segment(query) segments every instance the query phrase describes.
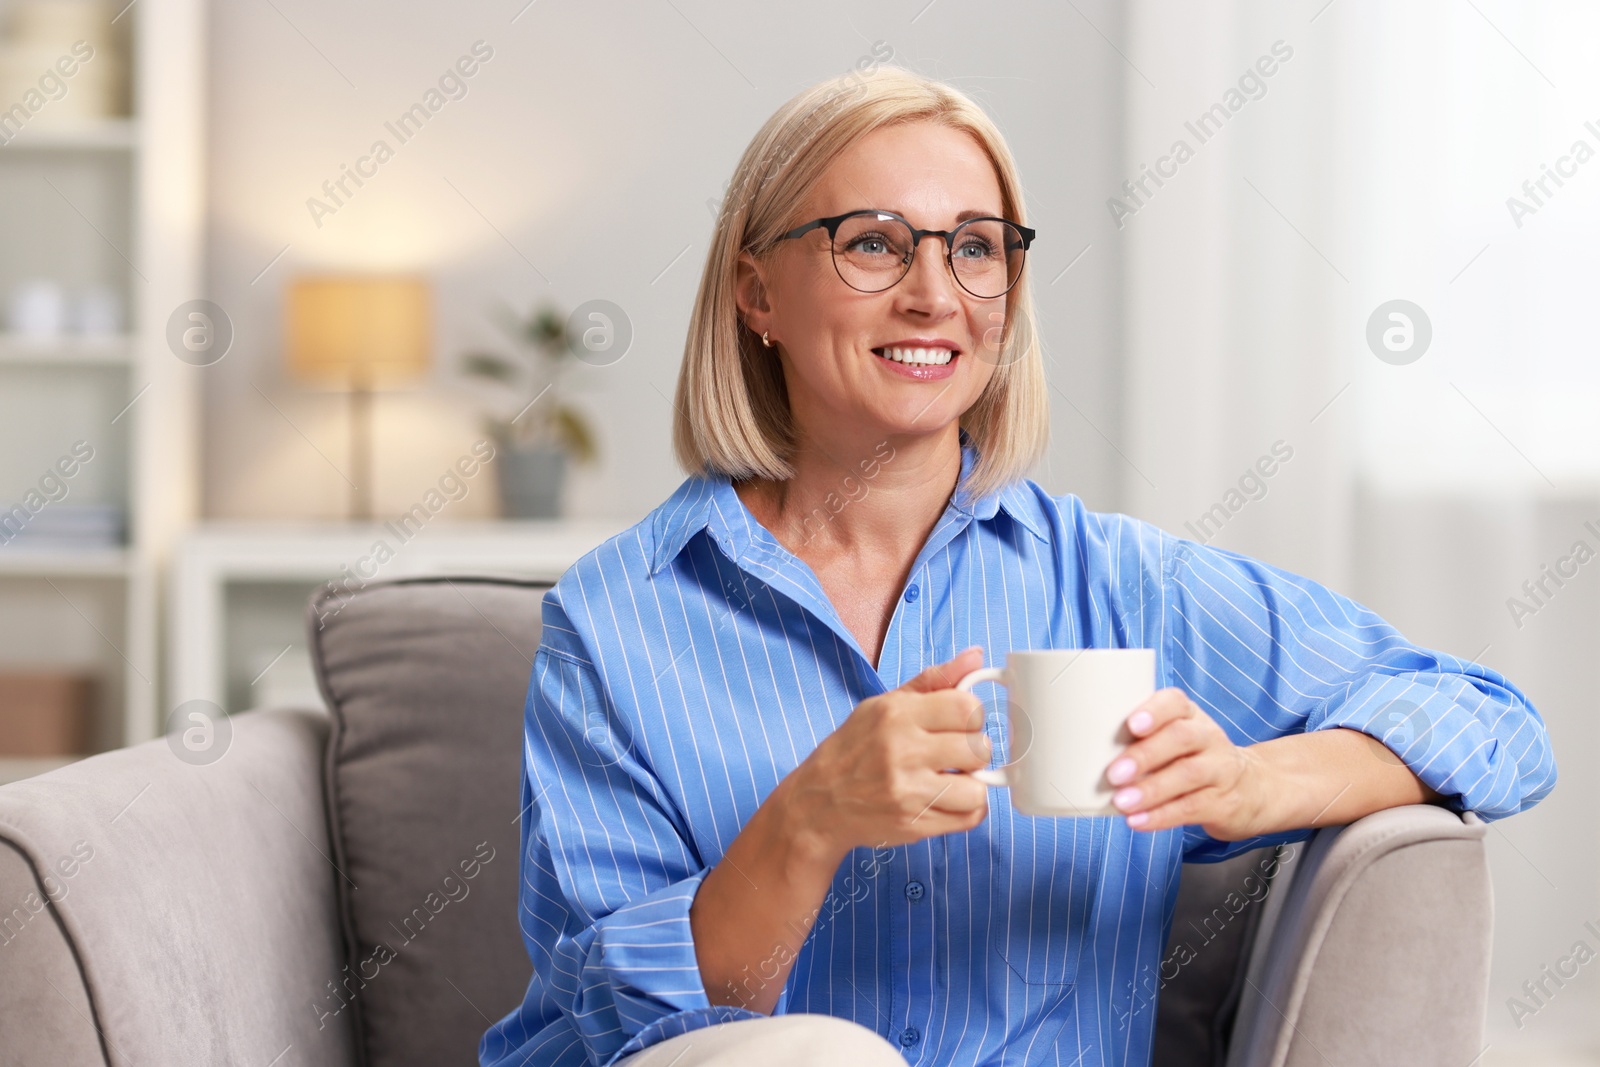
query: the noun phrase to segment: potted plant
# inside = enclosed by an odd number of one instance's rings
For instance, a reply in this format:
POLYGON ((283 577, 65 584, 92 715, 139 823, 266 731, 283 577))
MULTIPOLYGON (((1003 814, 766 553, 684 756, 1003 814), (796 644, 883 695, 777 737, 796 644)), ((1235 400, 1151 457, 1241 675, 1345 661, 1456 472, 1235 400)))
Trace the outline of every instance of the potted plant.
POLYGON ((561 391, 562 379, 574 360, 565 317, 548 303, 520 321, 508 311, 499 316, 499 324, 517 344, 514 357, 487 351, 471 351, 462 358, 462 370, 468 376, 494 383, 509 393, 515 404, 502 406, 504 413, 484 417, 485 431, 495 443, 503 516, 510 518, 558 518, 569 461, 589 465, 599 457, 595 437, 584 414, 566 402, 561 391))

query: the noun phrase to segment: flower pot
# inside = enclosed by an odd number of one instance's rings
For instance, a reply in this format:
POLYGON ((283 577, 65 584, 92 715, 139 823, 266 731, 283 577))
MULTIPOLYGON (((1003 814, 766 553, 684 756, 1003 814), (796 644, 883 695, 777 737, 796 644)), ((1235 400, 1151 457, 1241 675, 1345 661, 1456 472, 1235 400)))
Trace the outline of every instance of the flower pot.
POLYGON ((562 493, 566 477, 567 455, 565 449, 554 445, 533 445, 514 448, 502 447, 497 461, 503 517, 508 518, 560 518, 562 493))

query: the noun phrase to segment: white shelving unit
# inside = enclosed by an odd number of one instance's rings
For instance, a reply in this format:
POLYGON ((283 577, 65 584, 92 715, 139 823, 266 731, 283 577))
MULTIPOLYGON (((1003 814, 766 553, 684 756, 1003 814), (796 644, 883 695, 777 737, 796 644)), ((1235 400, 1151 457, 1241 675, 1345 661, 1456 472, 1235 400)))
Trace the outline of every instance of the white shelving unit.
POLYGON ((0 332, 0 367, 19 367, 94 366, 123 367, 134 365, 137 346, 135 337, 95 338, 71 337, 49 343, 18 339, 0 332))
MULTIPOLYGON (((167 319, 179 305, 202 296, 204 1, 145 0, 113 14, 126 38, 132 117, 71 126, 33 120, 0 150, 0 302, 20 281, 48 277, 69 289, 103 284, 121 295, 129 330, 120 337, 37 342, 0 333, 0 509, 9 509, 78 438, 91 442, 96 456, 70 483, 69 500, 125 507, 127 542, 119 548, 88 551, 25 549, 0 543, 0 663, 9 668, 70 668, 95 675, 98 694, 90 726, 89 751, 105 750, 155 737, 163 720, 159 596, 174 540, 196 519, 198 495, 197 368, 179 360, 166 346, 167 319)), ((0 758, 0 782, 39 773, 67 760, 0 758)))
POLYGON ((267 677, 278 700, 318 707, 306 643, 305 608, 311 594, 323 584, 359 570, 378 539, 397 546, 394 558, 373 573, 371 581, 426 575, 496 575, 555 580, 580 557, 632 524, 619 520, 508 520, 427 527, 402 545, 384 524, 214 523, 198 527, 181 540, 172 574, 171 688, 174 705, 191 700, 207 700, 232 713, 249 709, 251 692, 267 677))
MULTIPOLYGON (((138 123, 131 119, 110 119, 90 124, 82 124, 69 129, 46 126, 42 128, 25 127, 6 147, 7 152, 18 153, 43 152, 107 152, 130 151, 138 148, 140 139, 138 123)), ((146 18, 145 25, 153 25, 155 20, 146 18)))

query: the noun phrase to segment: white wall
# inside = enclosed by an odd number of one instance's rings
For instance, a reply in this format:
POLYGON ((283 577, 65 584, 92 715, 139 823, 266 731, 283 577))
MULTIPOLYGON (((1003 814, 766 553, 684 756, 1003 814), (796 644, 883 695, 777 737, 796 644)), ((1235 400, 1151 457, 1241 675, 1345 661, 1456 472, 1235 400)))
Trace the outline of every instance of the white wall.
MULTIPOLYGON (((718 196, 745 144, 768 114, 805 85, 844 71, 881 39, 901 65, 954 82, 986 105, 1009 137, 1028 189, 1030 221, 1041 233, 1032 265, 1053 380, 1078 408, 1057 402, 1053 451, 1036 476, 1055 492, 1077 491, 1096 507, 1115 507, 1120 398, 1115 370, 1120 262, 1115 244, 1100 241, 1051 285, 1100 230, 1100 195, 1116 165, 1121 59, 1072 7, 1034 4, 1003 11, 943 2, 771 5, 723 2, 535 4, 518 14, 524 0, 327 4, 306 0, 282 0, 212 7, 210 294, 233 318, 238 340, 206 384, 206 512, 213 517, 338 517, 345 503, 345 421, 339 397, 303 392, 281 370, 279 311, 284 282, 295 273, 323 269, 423 269, 437 282, 438 370, 427 388, 385 398, 378 409, 378 513, 401 510, 476 436, 473 410, 451 364, 468 346, 500 340, 485 314, 497 299, 521 310, 547 297, 569 308, 592 297, 613 300, 630 315, 636 336, 627 358, 609 368, 588 368, 578 400, 600 429, 605 461, 570 487, 573 515, 642 516, 682 481, 669 449, 670 407, 688 317, 712 226, 707 201, 718 196), (450 102, 335 214, 315 225, 305 200, 387 133, 384 129, 479 39, 494 50, 461 99, 450 102)), ((1113 39, 1121 32, 1114 4, 1078 5, 1113 39)), ((490 494, 474 492, 452 514, 484 515, 490 494)))

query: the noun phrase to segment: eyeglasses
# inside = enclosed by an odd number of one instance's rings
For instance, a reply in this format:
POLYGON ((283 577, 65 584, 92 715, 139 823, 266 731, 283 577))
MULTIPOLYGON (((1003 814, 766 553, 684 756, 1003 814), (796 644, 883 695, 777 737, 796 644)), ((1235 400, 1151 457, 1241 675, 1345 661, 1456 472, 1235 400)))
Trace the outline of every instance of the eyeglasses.
POLYGON ((829 234, 832 259, 839 278, 856 290, 869 293, 886 291, 908 274, 921 238, 931 236, 942 237, 946 244, 945 262, 961 288, 979 299, 995 299, 1007 293, 1020 277, 1028 248, 1037 231, 1002 218, 990 217, 971 218, 949 231, 914 228, 900 215, 875 208, 814 220, 782 235, 779 240, 796 238, 821 227, 829 234))

